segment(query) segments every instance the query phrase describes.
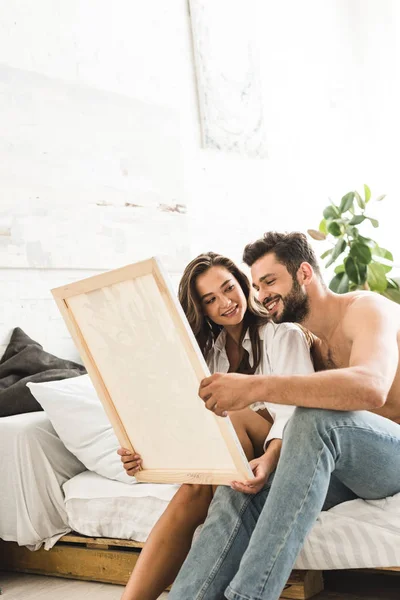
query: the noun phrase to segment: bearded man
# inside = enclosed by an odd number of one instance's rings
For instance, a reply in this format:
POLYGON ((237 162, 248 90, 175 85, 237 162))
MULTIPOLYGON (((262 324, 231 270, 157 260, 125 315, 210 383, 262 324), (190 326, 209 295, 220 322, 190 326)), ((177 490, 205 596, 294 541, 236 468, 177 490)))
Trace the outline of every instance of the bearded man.
POLYGON ((277 469, 259 493, 251 495, 251 480, 246 494, 240 484, 232 484, 233 489, 221 486, 216 491, 207 519, 182 568, 169 596, 170 600, 278 600, 307 535, 321 511, 355 498, 380 499, 400 492, 400 379, 399 355, 400 335, 400 306, 377 294, 361 291, 338 295, 329 290, 323 281, 315 254, 304 235, 296 232, 288 234, 270 232, 245 248, 243 260, 251 267, 253 286, 273 322, 298 322, 316 336, 317 361, 321 371, 308 375, 279 376, 216 374, 203 380, 199 392, 207 408, 222 416, 228 411, 240 410, 254 403, 268 401, 297 407, 284 432, 281 455, 277 469))

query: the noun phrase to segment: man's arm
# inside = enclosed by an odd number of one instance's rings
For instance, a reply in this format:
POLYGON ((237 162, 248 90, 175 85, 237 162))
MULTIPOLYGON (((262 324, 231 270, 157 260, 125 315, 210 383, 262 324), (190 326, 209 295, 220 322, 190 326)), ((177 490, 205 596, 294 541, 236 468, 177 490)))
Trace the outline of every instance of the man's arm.
POLYGON ((245 407, 254 402, 264 401, 313 408, 321 408, 337 410, 373 410, 383 406, 394 379, 399 359, 397 340, 397 312, 392 312, 390 304, 369 296, 357 299, 348 310, 343 325, 344 334, 352 341, 351 354, 348 367, 315 373, 310 375, 276 376, 249 376, 234 374, 216 374, 202 382, 199 392, 200 397, 206 402, 206 407, 221 416, 227 410, 235 410, 245 407))

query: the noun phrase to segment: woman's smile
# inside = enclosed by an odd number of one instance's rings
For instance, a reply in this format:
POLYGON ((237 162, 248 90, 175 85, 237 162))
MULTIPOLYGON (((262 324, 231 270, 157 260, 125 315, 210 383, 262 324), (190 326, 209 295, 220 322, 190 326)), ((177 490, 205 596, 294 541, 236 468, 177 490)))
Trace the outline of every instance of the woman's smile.
POLYGON ((237 304, 235 304, 231 307, 227 310, 228 311, 223 312, 221 316, 228 318, 231 318, 236 316, 239 312, 239 305, 237 304))

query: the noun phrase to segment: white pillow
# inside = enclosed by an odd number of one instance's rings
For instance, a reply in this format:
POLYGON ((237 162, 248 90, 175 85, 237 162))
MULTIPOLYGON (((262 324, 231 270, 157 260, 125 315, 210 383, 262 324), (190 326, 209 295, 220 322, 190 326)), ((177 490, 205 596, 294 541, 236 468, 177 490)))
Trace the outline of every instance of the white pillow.
POLYGON ((151 530, 178 489, 179 485, 141 483, 135 486, 128 486, 118 482, 109 480, 89 471, 85 471, 69 480, 63 486, 65 497, 65 506, 68 517, 68 524, 72 530, 87 536, 126 539, 130 539, 141 542, 146 541, 151 530))
POLYGON ((125 471, 120 460, 117 450, 120 445, 90 379, 88 375, 56 381, 40 383, 27 383, 28 388, 47 414, 58 435, 68 450, 72 453, 85 465, 87 469, 105 477, 125 483, 136 483, 135 478, 128 476, 125 471))

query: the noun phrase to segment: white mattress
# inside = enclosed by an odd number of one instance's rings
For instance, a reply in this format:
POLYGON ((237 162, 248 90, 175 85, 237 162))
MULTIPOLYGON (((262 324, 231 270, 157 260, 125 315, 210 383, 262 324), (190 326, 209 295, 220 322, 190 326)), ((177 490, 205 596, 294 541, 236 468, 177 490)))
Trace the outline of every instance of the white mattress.
POLYGON ((400 494, 382 500, 366 501, 359 499, 347 502, 339 505, 326 512, 322 512, 310 533, 296 562, 296 569, 321 569, 325 570, 338 569, 384 567, 400 566, 400 494))
MULTIPOLYGON (((394 566, 400 566, 400 494, 391 498, 375 501, 354 500, 340 505, 326 512, 321 513, 304 546, 296 562, 295 568, 321 570, 394 566)), ((154 484, 139 484, 132 486, 109 480, 90 472, 83 472, 64 484, 69 527, 85 535, 145 541, 155 523, 176 491, 178 486, 154 484)))
POLYGON ((6 541, 15 541, 36 551, 43 543, 46 549, 51 548, 61 536, 69 531, 63 495, 61 487, 63 483, 85 469, 81 462, 66 449, 54 430, 44 411, 0 418, 0 538, 6 541))
POLYGON ((65 502, 69 527, 79 533, 89 536, 128 539, 145 542, 152 528, 167 506, 179 486, 175 485, 138 483, 134 485, 130 485, 108 479, 89 471, 85 471, 64 484, 65 502))
MULTIPOLYGON (((51 548, 61 536, 73 529, 85 535, 145 541, 151 529, 177 490, 179 486, 154 484, 129 485, 106 479, 92 472, 84 471, 84 467, 65 447, 56 434, 45 413, 39 412, 0 418, 0 538, 38 549, 43 543, 46 549, 51 548)), ((356 500, 342 504, 320 515, 308 537, 296 563, 296 569, 337 569, 400 566, 400 494, 390 498, 375 501, 356 500)))

